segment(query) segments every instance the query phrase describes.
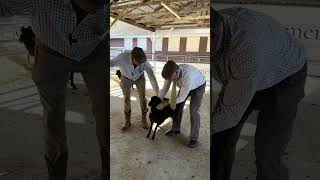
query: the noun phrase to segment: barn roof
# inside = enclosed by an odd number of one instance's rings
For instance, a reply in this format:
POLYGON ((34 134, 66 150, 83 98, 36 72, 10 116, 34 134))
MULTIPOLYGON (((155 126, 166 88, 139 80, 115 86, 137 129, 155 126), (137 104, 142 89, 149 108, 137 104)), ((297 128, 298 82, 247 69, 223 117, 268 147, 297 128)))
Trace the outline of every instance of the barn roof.
POLYGON ((116 20, 110 22, 112 26, 115 22, 119 20, 138 27, 151 31, 171 29, 182 29, 205 28, 210 28, 210 1, 206 0, 177 0, 173 1, 165 0, 110 0, 110 16, 116 20))

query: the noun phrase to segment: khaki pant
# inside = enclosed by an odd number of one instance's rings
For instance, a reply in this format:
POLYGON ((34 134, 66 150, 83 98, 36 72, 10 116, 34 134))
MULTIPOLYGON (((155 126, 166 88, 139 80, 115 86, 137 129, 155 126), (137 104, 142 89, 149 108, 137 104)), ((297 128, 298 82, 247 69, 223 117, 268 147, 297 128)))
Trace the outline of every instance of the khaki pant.
POLYGON ((109 136, 109 122, 107 118, 109 113, 109 83, 107 79, 108 72, 107 59, 107 43, 105 42, 101 43, 89 56, 80 62, 76 62, 61 55, 41 44, 37 42, 35 49, 35 62, 32 74, 32 78, 36 85, 37 86, 43 108, 43 122, 45 137, 45 158, 47 163, 50 180, 66 180, 68 153, 65 120, 66 91, 69 74, 71 72, 81 72, 87 86, 92 103, 92 108, 94 116, 96 120, 96 133, 98 140, 102 162, 103 175, 109 178, 109 144, 107 144, 107 139, 109 136))
POLYGON ((126 121, 130 121, 131 115, 131 100, 130 102, 131 94, 131 89, 133 84, 135 84, 137 88, 138 94, 139 94, 140 104, 142 115, 142 120, 145 121, 146 121, 146 115, 148 110, 147 105, 147 103, 145 95, 145 86, 146 82, 144 74, 138 79, 139 80, 133 81, 122 75, 120 85, 122 89, 124 97, 124 107, 125 119, 126 121))
POLYGON ((185 103, 188 97, 191 97, 190 102, 190 117, 191 125, 190 136, 190 140, 197 141, 198 141, 199 136, 200 122, 200 109, 202 102, 203 96, 205 92, 206 83, 202 85, 195 89, 190 91, 185 101, 182 102, 178 104, 174 112, 173 122, 172 126, 172 130, 176 131, 180 131, 182 116, 185 103))

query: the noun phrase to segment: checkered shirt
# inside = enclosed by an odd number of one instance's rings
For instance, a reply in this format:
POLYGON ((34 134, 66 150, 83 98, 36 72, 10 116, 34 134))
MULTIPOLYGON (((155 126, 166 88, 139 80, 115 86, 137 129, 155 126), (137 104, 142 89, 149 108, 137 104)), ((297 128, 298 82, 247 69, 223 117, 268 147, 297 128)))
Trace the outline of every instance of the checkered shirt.
POLYGON ((221 45, 223 51, 217 51, 220 53, 214 55, 213 64, 213 78, 221 84, 222 86, 216 106, 212 109, 211 120, 211 133, 214 134, 233 127, 237 125, 248 107, 256 92, 273 86, 301 69, 306 62, 306 57, 305 50, 302 44, 287 32, 284 27, 273 18, 262 13, 243 8, 236 7, 219 11, 223 18, 221 29, 220 37, 224 39, 221 45))
POLYGON ((62 55, 71 59, 78 61, 82 60, 89 55, 102 40, 105 37, 102 35, 107 33, 107 21, 109 18, 107 6, 103 9, 99 10, 94 14, 90 14, 77 25, 77 16, 75 11, 74 11, 70 0, 0 0, 0 16, 5 17, 11 17, 15 15, 28 16, 32 17, 32 26, 37 38, 41 42, 62 55), (69 43, 70 38, 77 41, 74 43, 69 43))

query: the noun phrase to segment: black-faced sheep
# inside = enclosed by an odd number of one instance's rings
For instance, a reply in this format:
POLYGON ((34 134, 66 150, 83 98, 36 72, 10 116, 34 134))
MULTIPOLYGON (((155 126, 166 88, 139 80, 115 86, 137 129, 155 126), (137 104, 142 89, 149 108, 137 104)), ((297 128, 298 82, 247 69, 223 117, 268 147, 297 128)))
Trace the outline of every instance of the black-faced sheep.
POLYGON ((161 102, 169 100, 170 99, 165 98, 162 100, 158 97, 157 96, 153 96, 148 104, 151 110, 149 114, 149 118, 151 123, 149 131, 147 135, 147 139, 149 137, 154 123, 156 123, 157 124, 152 137, 154 140, 157 129, 167 118, 172 117, 174 112, 170 107, 169 105, 160 110, 156 108, 158 104, 162 103, 161 102))
MULTIPOLYGON (((21 34, 20 34, 19 38, 19 42, 23 43, 28 52, 30 56, 34 56, 35 46, 36 42, 35 41, 35 34, 31 26, 29 26, 26 28, 22 26, 20 29, 21 34)), ((74 73, 76 72, 70 72, 69 75, 70 85, 74 90, 78 89, 75 84, 74 81, 74 73)))

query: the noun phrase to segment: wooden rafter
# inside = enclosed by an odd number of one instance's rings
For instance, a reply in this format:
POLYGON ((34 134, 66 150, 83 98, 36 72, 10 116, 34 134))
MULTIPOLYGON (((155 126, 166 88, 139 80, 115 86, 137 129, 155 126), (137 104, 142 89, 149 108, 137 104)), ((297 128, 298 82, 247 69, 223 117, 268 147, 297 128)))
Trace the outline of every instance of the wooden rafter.
MULTIPOLYGON (((178 19, 175 18, 164 18, 160 19, 156 19, 146 20, 137 21, 137 23, 143 23, 154 22, 152 23, 161 22, 174 21, 178 19)), ((210 19, 210 16, 208 15, 206 16, 200 16, 192 17, 194 16, 181 17, 180 21, 181 20, 195 20, 210 19)))
POLYGON ((197 7, 195 2, 190 3, 189 5, 182 8, 181 11, 189 13, 192 12, 190 13, 195 13, 195 12, 200 10, 204 8, 209 8, 210 4, 209 3, 204 5, 198 6, 197 7))
POLYGON ((179 19, 181 19, 181 18, 175 10, 172 9, 174 8, 172 8, 163 1, 162 0, 160 4, 165 8, 171 13, 179 19))
POLYGON ((198 3, 198 0, 177 0, 173 1, 167 0, 141 0, 121 1, 122 0, 113 3, 110 9, 111 18, 112 16, 116 19, 127 23, 147 30, 154 31, 157 29, 184 28, 194 28, 209 27, 210 23, 210 16, 206 10, 210 8, 210 2, 207 3, 205 2, 198 3), (161 2, 165 4, 167 7, 161 5, 161 2), (198 13, 203 12, 205 13, 198 13))
POLYGON ((175 28, 188 27, 208 27, 211 25, 209 24, 200 24, 202 25, 196 24, 179 24, 175 25, 168 25, 158 27, 160 28, 173 28, 171 27, 175 28))
MULTIPOLYGON (((148 27, 145 25, 137 23, 134 21, 128 19, 122 18, 120 18, 118 19, 126 23, 130 24, 134 26, 140 27, 140 28, 154 32, 155 32, 155 28, 149 27, 148 27)), ((112 14, 110 15, 112 18, 116 18, 117 16, 112 14)))
POLYGON ((192 26, 197 25, 197 26, 201 25, 199 26, 204 25, 210 25, 210 22, 205 22, 207 23, 201 22, 203 23, 175 23, 159 24, 149 25, 149 27, 154 27, 169 26, 188 26, 186 25, 192 26))
POLYGON ((200 27, 202 26, 184 26, 186 27, 182 26, 180 27, 160 27, 156 29, 163 30, 178 29, 195 29, 204 28, 208 28, 211 26, 200 27))
POLYGON ((112 23, 111 22, 110 28, 121 18, 125 13, 126 15, 127 9, 128 11, 129 5, 121 14, 116 17, 112 23))
POLYGON ((141 13, 135 14, 126 14, 125 17, 130 17, 139 18, 149 16, 164 15, 168 14, 168 13, 167 11, 155 12, 154 11, 152 12, 141 13))
POLYGON ((190 10, 188 8, 195 5, 195 2, 189 2, 185 4, 184 4, 182 8, 181 6, 179 13, 185 15, 187 15, 187 12, 185 11, 190 10))
MULTIPOLYGON (((132 1, 124 3, 115 3, 112 5, 112 9, 116 10, 125 8, 128 4, 132 5, 132 7, 137 7, 151 5, 157 5, 161 3, 161 0, 151 0, 142 4, 143 1, 142 0, 138 0, 136 1, 132 1)), ((194 0, 176 0, 173 2, 192 2, 196 0, 194 0)), ((168 2, 170 2, 169 0, 168 2)))

